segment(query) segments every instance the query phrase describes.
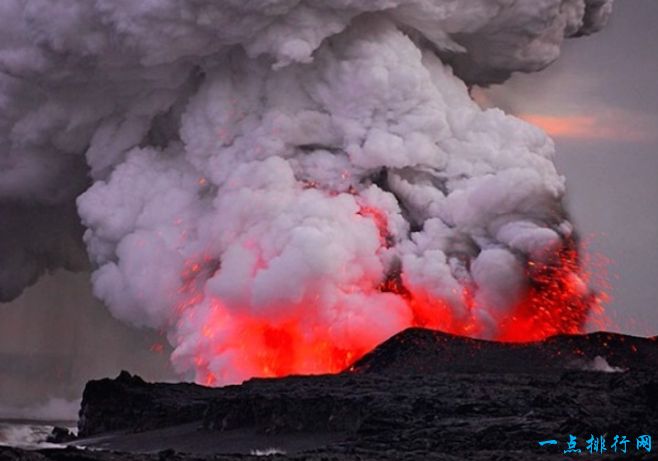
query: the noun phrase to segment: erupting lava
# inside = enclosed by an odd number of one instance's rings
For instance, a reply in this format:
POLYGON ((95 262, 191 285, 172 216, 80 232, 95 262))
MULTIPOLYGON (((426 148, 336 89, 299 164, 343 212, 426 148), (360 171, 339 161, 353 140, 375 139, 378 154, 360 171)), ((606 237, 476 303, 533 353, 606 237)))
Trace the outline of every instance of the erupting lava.
MULTIPOLYGON (((340 372, 386 338, 368 328, 355 329, 338 341, 331 331, 331 325, 323 321, 311 299, 299 305, 282 309, 284 317, 260 316, 227 308, 219 298, 208 299, 209 310, 202 329, 203 346, 194 359, 197 381, 211 386, 233 380, 235 375, 244 376, 277 377, 293 374, 315 374, 340 372), (215 357, 221 357, 221 366, 210 366, 215 357), (230 364, 225 363, 227 350, 231 351, 230 364)), ((582 268, 576 243, 568 239, 562 247, 543 257, 541 262, 528 259, 526 266, 528 285, 517 304, 496 320, 496 333, 488 339, 510 342, 524 342, 541 340, 553 335, 581 333, 589 313, 602 313, 602 301, 605 295, 593 293, 588 287, 590 275, 582 268)), ((411 315, 408 322, 397 325, 399 331, 409 327, 425 327, 459 335, 479 337, 485 335, 488 327, 480 322, 473 292, 476 287, 464 288, 461 294, 462 303, 468 308, 468 314, 458 318, 445 300, 434 298, 426 293, 412 291, 405 287, 404 274, 397 272, 377 285, 366 281, 358 289, 366 292, 372 290, 393 294, 403 300, 411 315)), ((195 262, 184 274, 185 285, 181 291, 188 297, 177 309, 182 317, 199 315, 191 308, 205 302, 201 293, 193 288, 193 280, 205 266, 195 262)), ((386 216, 374 207, 364 205, 357 215, 373 220, 380 234, 382 248, 386 247, 391 238, 388 234, 386 216)), ((210 260, 206 258, 205 267, 213 266, 210 260)))

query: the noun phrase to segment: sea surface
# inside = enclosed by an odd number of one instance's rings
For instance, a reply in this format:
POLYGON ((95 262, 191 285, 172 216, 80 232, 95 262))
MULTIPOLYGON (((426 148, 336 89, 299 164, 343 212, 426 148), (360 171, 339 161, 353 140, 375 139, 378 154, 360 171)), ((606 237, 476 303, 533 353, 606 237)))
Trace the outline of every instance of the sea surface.
POLYGON ((0 445, 10 446, 19 448, 28 449, 51 448, 64 447, 64 445, 45 442, 49 434, 50 435, 55 426, 64 427, 73 432, 77 432, 76 421, 46 421, 23 419, 0 419, 0 445))

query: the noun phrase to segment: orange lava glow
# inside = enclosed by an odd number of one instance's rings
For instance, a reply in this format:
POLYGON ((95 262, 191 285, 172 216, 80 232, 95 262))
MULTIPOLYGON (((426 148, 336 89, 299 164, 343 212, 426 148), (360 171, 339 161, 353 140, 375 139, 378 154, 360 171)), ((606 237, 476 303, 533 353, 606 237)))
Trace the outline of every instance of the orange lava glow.
MULTIPOLYGON (((195 277, 205 271, 207 277, 219 268, 207 258, 200 263, 188 264, 182 277, 183 283, 180 291, 184 298, 177 311, 181 316, 196 315, 194 307, 204 301, 209 308, 203 317, 199 343, 194 358, 198 381, 207 385, 218 385, 252 376, 273 377, 295 374, 333 373, 343 370, 386 338, 374 328, 365 327, 337 334, 332 323, 322 317, 308 299, 296 306, 289 306, 285 309, 255 313, 246 310, 230 309, 219 299, 204 300, 195 277), (220 363, 212 363, 217 357, 220 363)), ((494 318, 495 328, 493 332, 490 324, 484 325, 475 300, 476 287, 465 287, 459 295, 466 309, 456 310, 464 313, 458 316, 448 303, 418 291, 413 292, 405 286, 403 273, 392 274, 383 282, 365 281, 360 290, 367 294, 386 294, 402 301, 411 314, 405 323, 396 325, 398 331, 414 326, 426 327, 460 335, 480 337, 510 342, 523 342, 540 340, 552 335, 581 333, 590 312, 600 313, 603 296, 592 292, 588 287, 590 276, 583 270, 576 243, 567 240, 553 255, 540 262, 530 260, 526 262, 527 287, 520 301, 500 318, 494 318)), ((385 230, 387 225, 384 215, 374 208, 362 207, 359 217, 372 219, 380 232, 382 248, 389 244, 385 230)))

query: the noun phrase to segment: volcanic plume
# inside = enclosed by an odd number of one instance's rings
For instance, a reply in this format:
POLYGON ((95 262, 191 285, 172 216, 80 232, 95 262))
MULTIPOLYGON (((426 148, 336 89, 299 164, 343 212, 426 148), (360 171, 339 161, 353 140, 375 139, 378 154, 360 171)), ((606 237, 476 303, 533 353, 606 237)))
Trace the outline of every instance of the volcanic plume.
POLYGON ((74 235, 79 229, 52 211, 77 201, 95 291, 118 319, 167 332, 176 368, 207 384, 237 382, 247 377, 335 371, 343 368, 382 340, 409 326, 425 326, 471 336, 514 341, 544 338, 557 332, 578 332, 597 301, 582 270, 576 235, 563 210, 564 182, 551 161, 555 146, 542 130, 497 109, 482 110, 469 96, 469 86, 502 82, 514 71, 538 71, 558 57, 563 38, 596 32, 607 21, 612 0, 262 0, 152 0, 6 0, 0 6, 0 203, 40 217, 49 232, 20 232, 27 223, 13 225, 11 254, 0 273, 0 297, 10 299, 43 270, 58 265, 74 266, 76 249, 64 252, 57 234, 74 235))

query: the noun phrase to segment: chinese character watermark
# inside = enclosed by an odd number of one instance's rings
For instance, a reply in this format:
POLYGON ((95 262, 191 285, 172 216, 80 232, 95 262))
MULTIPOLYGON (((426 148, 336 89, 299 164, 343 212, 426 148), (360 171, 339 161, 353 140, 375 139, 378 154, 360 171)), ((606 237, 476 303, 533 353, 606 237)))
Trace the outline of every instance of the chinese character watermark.
MULTIPOLYGON (((615 434, 612 438, 612 442, 608 448, 605 435, 596 435, 590 434, 590 436, 584 440, 583 449, 579 448, 577 436, 569 434, 569 439, 563 442, 564 449, 562 450, 563 454, 579 455, 584 451, 590 454, 597 454, 602 455, 607 452, 626 454, 630 452, 628 435, 615 434)), ((652 436, 648 434, 643 434, 635 437, 635 452, 640 452, 651 453, 652 449, 652 436)), ((553 446, 561 446, 560 442, 556 439, 548 439, 537 442, 540 447, 553 446)))

